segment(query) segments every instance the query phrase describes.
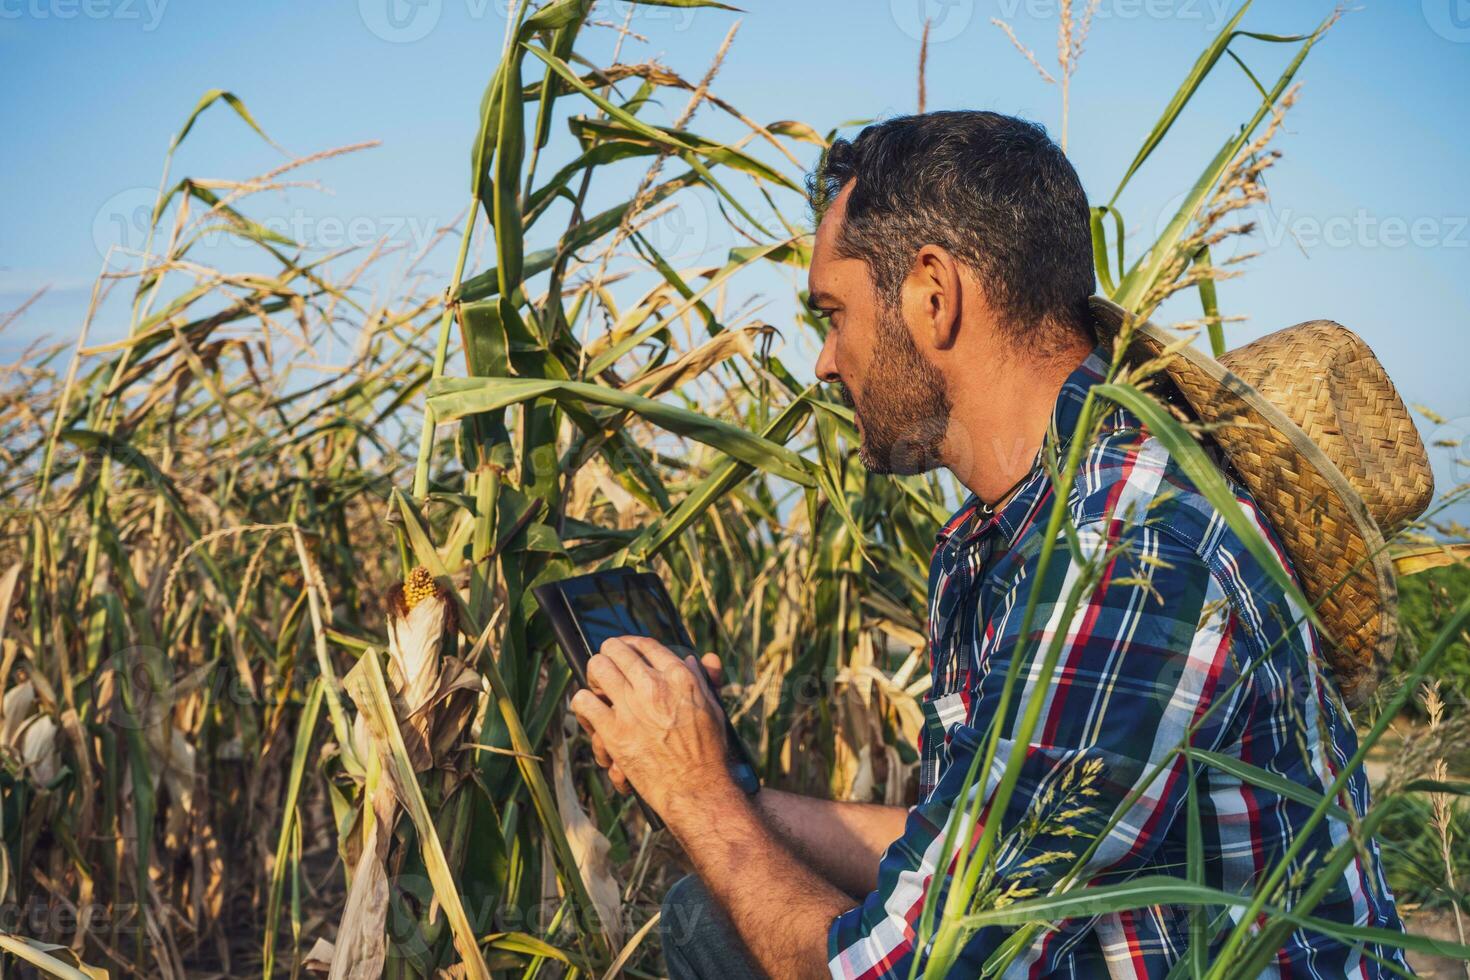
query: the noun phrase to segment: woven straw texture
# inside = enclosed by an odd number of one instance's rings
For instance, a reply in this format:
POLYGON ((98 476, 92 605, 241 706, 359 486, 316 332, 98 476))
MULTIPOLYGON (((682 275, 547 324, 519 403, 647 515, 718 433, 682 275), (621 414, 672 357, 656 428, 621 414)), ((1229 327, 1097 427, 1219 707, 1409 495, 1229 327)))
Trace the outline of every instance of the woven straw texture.
MULTIPOLYGON (((1397 589, 1383 536, 1424 511, 1434 491, 1427 456, 1408 412, 1382 366, 1361 339, 1339 324, 1321 319, 1289 327, 1230 352, 1217 361, 1188 346, 1166 360, 1166 374, 1230 461, 1235 476, 1247 487, 1286 548, 1304 592, 1315 605, 1324 628, 1324 648, 1339 688, 1351 704, 1369 696, 1397 638, 1397 589)), ((1140 356, 1157 356, 1177 338, 1155 325, 1137 326, 1135 348, 1140 356)), ((1106 300, 1094 299, 1094 312, 1104 333, 1115 334, 1124 312, 1106 300)))

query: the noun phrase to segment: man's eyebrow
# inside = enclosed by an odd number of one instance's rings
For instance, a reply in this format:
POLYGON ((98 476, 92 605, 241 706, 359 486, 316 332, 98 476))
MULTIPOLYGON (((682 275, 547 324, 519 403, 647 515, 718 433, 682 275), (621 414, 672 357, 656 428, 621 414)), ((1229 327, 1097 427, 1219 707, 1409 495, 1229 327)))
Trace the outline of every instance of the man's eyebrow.
POLYGON ((806 301, 807 307, 814 311, 821 311, 827 309, 836 304, 836 299, 831 294, 821 291, 816 291, 808 294, 806 301))

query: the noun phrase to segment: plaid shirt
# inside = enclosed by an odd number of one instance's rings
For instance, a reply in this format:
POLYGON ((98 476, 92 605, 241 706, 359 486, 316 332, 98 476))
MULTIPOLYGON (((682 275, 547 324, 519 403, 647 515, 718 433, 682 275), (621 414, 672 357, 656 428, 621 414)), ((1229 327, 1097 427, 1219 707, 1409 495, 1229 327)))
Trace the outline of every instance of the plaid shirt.
MULTIPOLYGON (((1113 883, 1141 874, 1185 874, 1188 762, 1174 751, 1191 725, 1210 712, 1192 738, 1193 747, 1225 754, 1321 793, 1356 749, 1356 735, 1322 672, 1316 633, 1163 447, 1120 408, 1086 450, 1067 505, 1082 555, 1105 558, 1100 581, 1082 599, 1072 619, 1021 770, 997 837, 1000 887, 1047 889, 1073 862, 1047 853, 1083 851, 1127 794, 1161 761, 1165 768, 1103 840, 1086 868, 1091 881, 1113 883)), ((972 758, 983 751, 991 723, 1003 725, 994 769, 971 790, 992 794, 1015 745, 1019 711, 1035 691, 1039 654, 1022 667, 1008 717, 993 717, 1010 660, 1023 649, 1019 635, 1025 605, 1037 598, 1031 649, 1050 641, 1061 627, 1063 603, 1083 569, 1063 538, 1042 577, 1036 572, 1052 497, 1052 483, 1039 465, 1008 504, 991 516, 972 498, 940 530, 929 576, 929 638, 933 684, 924 704, 920 803, 909 811, 904 834, 882 855, 878 889, 829 927, 829 970, 838 978, 908 977, 923 902, 943 853, 946 824, 965 810, 957 806, 972 758)), ((1006 976, 1163 977, 1188 948, 1189 909, 1155 906, 1052 923, 1011 966, 1006 976)), ((1194 766, 1207 886, 1248 895, 1296 836, 1311 809, 1211 766, 1194 766)), ((1312 914, 1345 923, 1402 929, 1374 844, 1354 861, 1312 914)), ((1297 931, 1286 942, 1268 975, 1299 977, 1375 977, 1388 972, 1358 949, 1319 933, 1297 931)), ((1085 394, 1107 368, 1100 348, 1065 383, 1053 412, 1053 437, 1065 444, 1079 417, 1085 394)), ((969 939, 954 973, 973 977, 1010 930, 989 926, 969 939)), ((1301 860, 1315 868, 1349 833, 1342 821, 1330 817, 1317 826, 1301 860)), ((1244 490, 1235 487, 1238 502, 1286 563, 1276 539, 1244 490)), ((1362 815, 1370 800, 1361 770, 1348 783, 1349 802, 1362 815)), ((1369 951, 1407 969, 1397 949, 1370 946, 1369 951)), ((941 875, 941 907, 949 880, 941 875)))

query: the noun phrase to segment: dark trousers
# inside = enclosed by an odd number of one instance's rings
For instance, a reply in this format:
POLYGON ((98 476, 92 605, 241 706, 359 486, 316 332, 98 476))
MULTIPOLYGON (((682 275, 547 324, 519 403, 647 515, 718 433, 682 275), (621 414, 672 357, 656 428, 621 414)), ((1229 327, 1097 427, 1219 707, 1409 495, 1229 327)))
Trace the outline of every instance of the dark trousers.
POLYGON ((676 882, 663 899, 660 932, 666 968, 670 980, 760 980, 764 975, 753 960, 728 917, 696 876, 689 875, 676 882))

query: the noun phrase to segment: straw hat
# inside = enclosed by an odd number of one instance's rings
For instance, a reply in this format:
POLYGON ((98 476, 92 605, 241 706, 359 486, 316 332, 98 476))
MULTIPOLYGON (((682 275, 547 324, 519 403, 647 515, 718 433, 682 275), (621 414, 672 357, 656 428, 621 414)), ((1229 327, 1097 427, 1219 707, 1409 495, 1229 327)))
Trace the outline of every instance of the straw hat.
MULTIPOLYGON (((1397 588, 1384 538, 1426 510, 1434 489, 1428 457, 1408 412, 1379 361, 1361 339, 1335 321, 1315 320, 1292 326, 1235 349, 1217 360, 1186 344, 1166 360, 1165 373, 1229 461, 1233 474, 1250 492, 1288 552, 1304 592, 1318 609, 1326 658, 1348 703, 1359 703, 1370 695, 1397 638, 1397 588)), ((1133 355, 1155 358, 1179 338, 1148 322, 1135 327, 1133 355)), ((1107 299, 1093 297, 1092 306, 1101 334, 1115 336, 1127 313, 1107 299)))

